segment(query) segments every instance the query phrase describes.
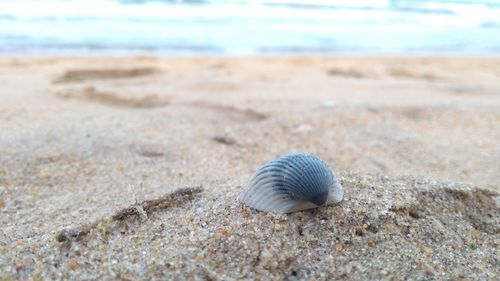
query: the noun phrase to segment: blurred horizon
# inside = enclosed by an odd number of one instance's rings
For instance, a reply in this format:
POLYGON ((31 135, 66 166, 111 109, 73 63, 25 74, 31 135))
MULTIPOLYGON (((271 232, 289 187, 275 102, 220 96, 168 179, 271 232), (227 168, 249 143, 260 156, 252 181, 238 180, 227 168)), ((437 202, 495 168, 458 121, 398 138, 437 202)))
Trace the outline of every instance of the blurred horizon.
POLYGON ((0 55, 45 54, 49 55, 116 54, 180 54, 244 55, 289 54, 397 54, 500 55, 500 1, 446 0, 420 1, 402 0, 339 0, 329 1, 321 0, 305 1, 297 0, 235 1, 193 0, 189 1, 107 0, 67 0, 23 1, 8 0, 0 2, 0 55))

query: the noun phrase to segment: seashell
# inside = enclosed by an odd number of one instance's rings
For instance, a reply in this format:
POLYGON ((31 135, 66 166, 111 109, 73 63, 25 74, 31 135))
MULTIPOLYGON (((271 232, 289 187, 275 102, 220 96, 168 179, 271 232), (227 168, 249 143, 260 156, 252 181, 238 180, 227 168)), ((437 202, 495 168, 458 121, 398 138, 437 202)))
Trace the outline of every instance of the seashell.
POLYGON ((295 153, 278 158, 267 163, 257 171, 240 195, 240 200, 250 207, 262 211, 288 213, 317 207, 342 201, 343 197, 343 190, 327 163, 313 155, 304 153, 295 153))

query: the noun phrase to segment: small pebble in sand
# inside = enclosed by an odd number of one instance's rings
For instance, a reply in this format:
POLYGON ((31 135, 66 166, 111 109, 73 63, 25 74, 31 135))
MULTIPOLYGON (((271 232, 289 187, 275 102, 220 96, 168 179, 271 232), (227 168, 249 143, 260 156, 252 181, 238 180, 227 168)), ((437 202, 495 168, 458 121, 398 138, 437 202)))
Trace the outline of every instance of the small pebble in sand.
POLYGON ((76 270, 78 267, 78 263, 74 260, 70 260, 68 263, 67 268, 68 266, 68 269, 72 270, 76 270))
POLYGON ((221 136, 216 136, 212 138, 215 142, 222 144, 231 146, 236 144, 236 140, 230 137, 223 135, 221 136))
POLYGON ((322 107, 325 109, 331 109, 337 104, 332 100, 327 100, 322 103, 322 107))
POLYGON ((311 131, 314 128, 311 125, 307 124, 303 124, 305 123, 298 125, 296 128, 296 132, 303 133, 311 131))
POLYGON ((343 198, 343 190, 327 163, 316 157, 310 154, 302 153, 296 153, 287 155, 271 161, 266 164, 258 170, 240 196, 240 200, 252 208, 263 211, 288 213, 318 207, 327 204, 340 202, 343 198))

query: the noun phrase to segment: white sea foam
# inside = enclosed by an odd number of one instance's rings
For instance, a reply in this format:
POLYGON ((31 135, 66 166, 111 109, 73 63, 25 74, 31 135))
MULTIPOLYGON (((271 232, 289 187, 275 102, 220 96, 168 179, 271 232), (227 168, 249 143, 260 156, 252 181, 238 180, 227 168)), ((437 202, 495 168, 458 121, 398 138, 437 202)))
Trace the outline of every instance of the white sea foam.
POLYGON ((339 0, 332 1, 320 0, 305 1, 295 0, 237 1, 203 1, 196 3, 177 1, 135 1, 122 2, 118 1, 82 0, 10 1, 0 1, 0 52, 64 51, 69 53, 84 50, 94 52, 118 50, 152 51, 176 53, 268 53, 299 52, 392 53, 425 52, 500 53, 500 4, 493 1, 453 1, 339 0))

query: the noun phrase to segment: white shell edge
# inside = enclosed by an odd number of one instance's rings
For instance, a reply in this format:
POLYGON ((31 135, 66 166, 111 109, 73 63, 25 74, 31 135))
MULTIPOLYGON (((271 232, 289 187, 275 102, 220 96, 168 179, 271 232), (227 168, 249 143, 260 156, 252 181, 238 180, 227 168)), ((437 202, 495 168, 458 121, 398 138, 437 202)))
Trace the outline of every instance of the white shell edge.
MULTIPOLYGON (((247 186, 242 192, 238 199, 250 207, 260 211, 271 212, 289 213, 314 208, 321 207, 308 201, 285 200, 278 198, 276 194, 271 190, 267 189, 266 199, 263 201, 261 196, 251 196, 258 192, 256 186, 247 186)), ((337 204, 343 200, 343 188, 340 183, 336 182, 336 184, 332 186, 329 192, 327 201, 325 205, 337 204)))
POLYGON ((327 206, 329 204, 335 204, 340 202, 343 200, 343 196, 344 194, 342 185, 337 181, 336 180, 336 184, 332 186, 332 187, 329 191, 327 202, 327 206))

